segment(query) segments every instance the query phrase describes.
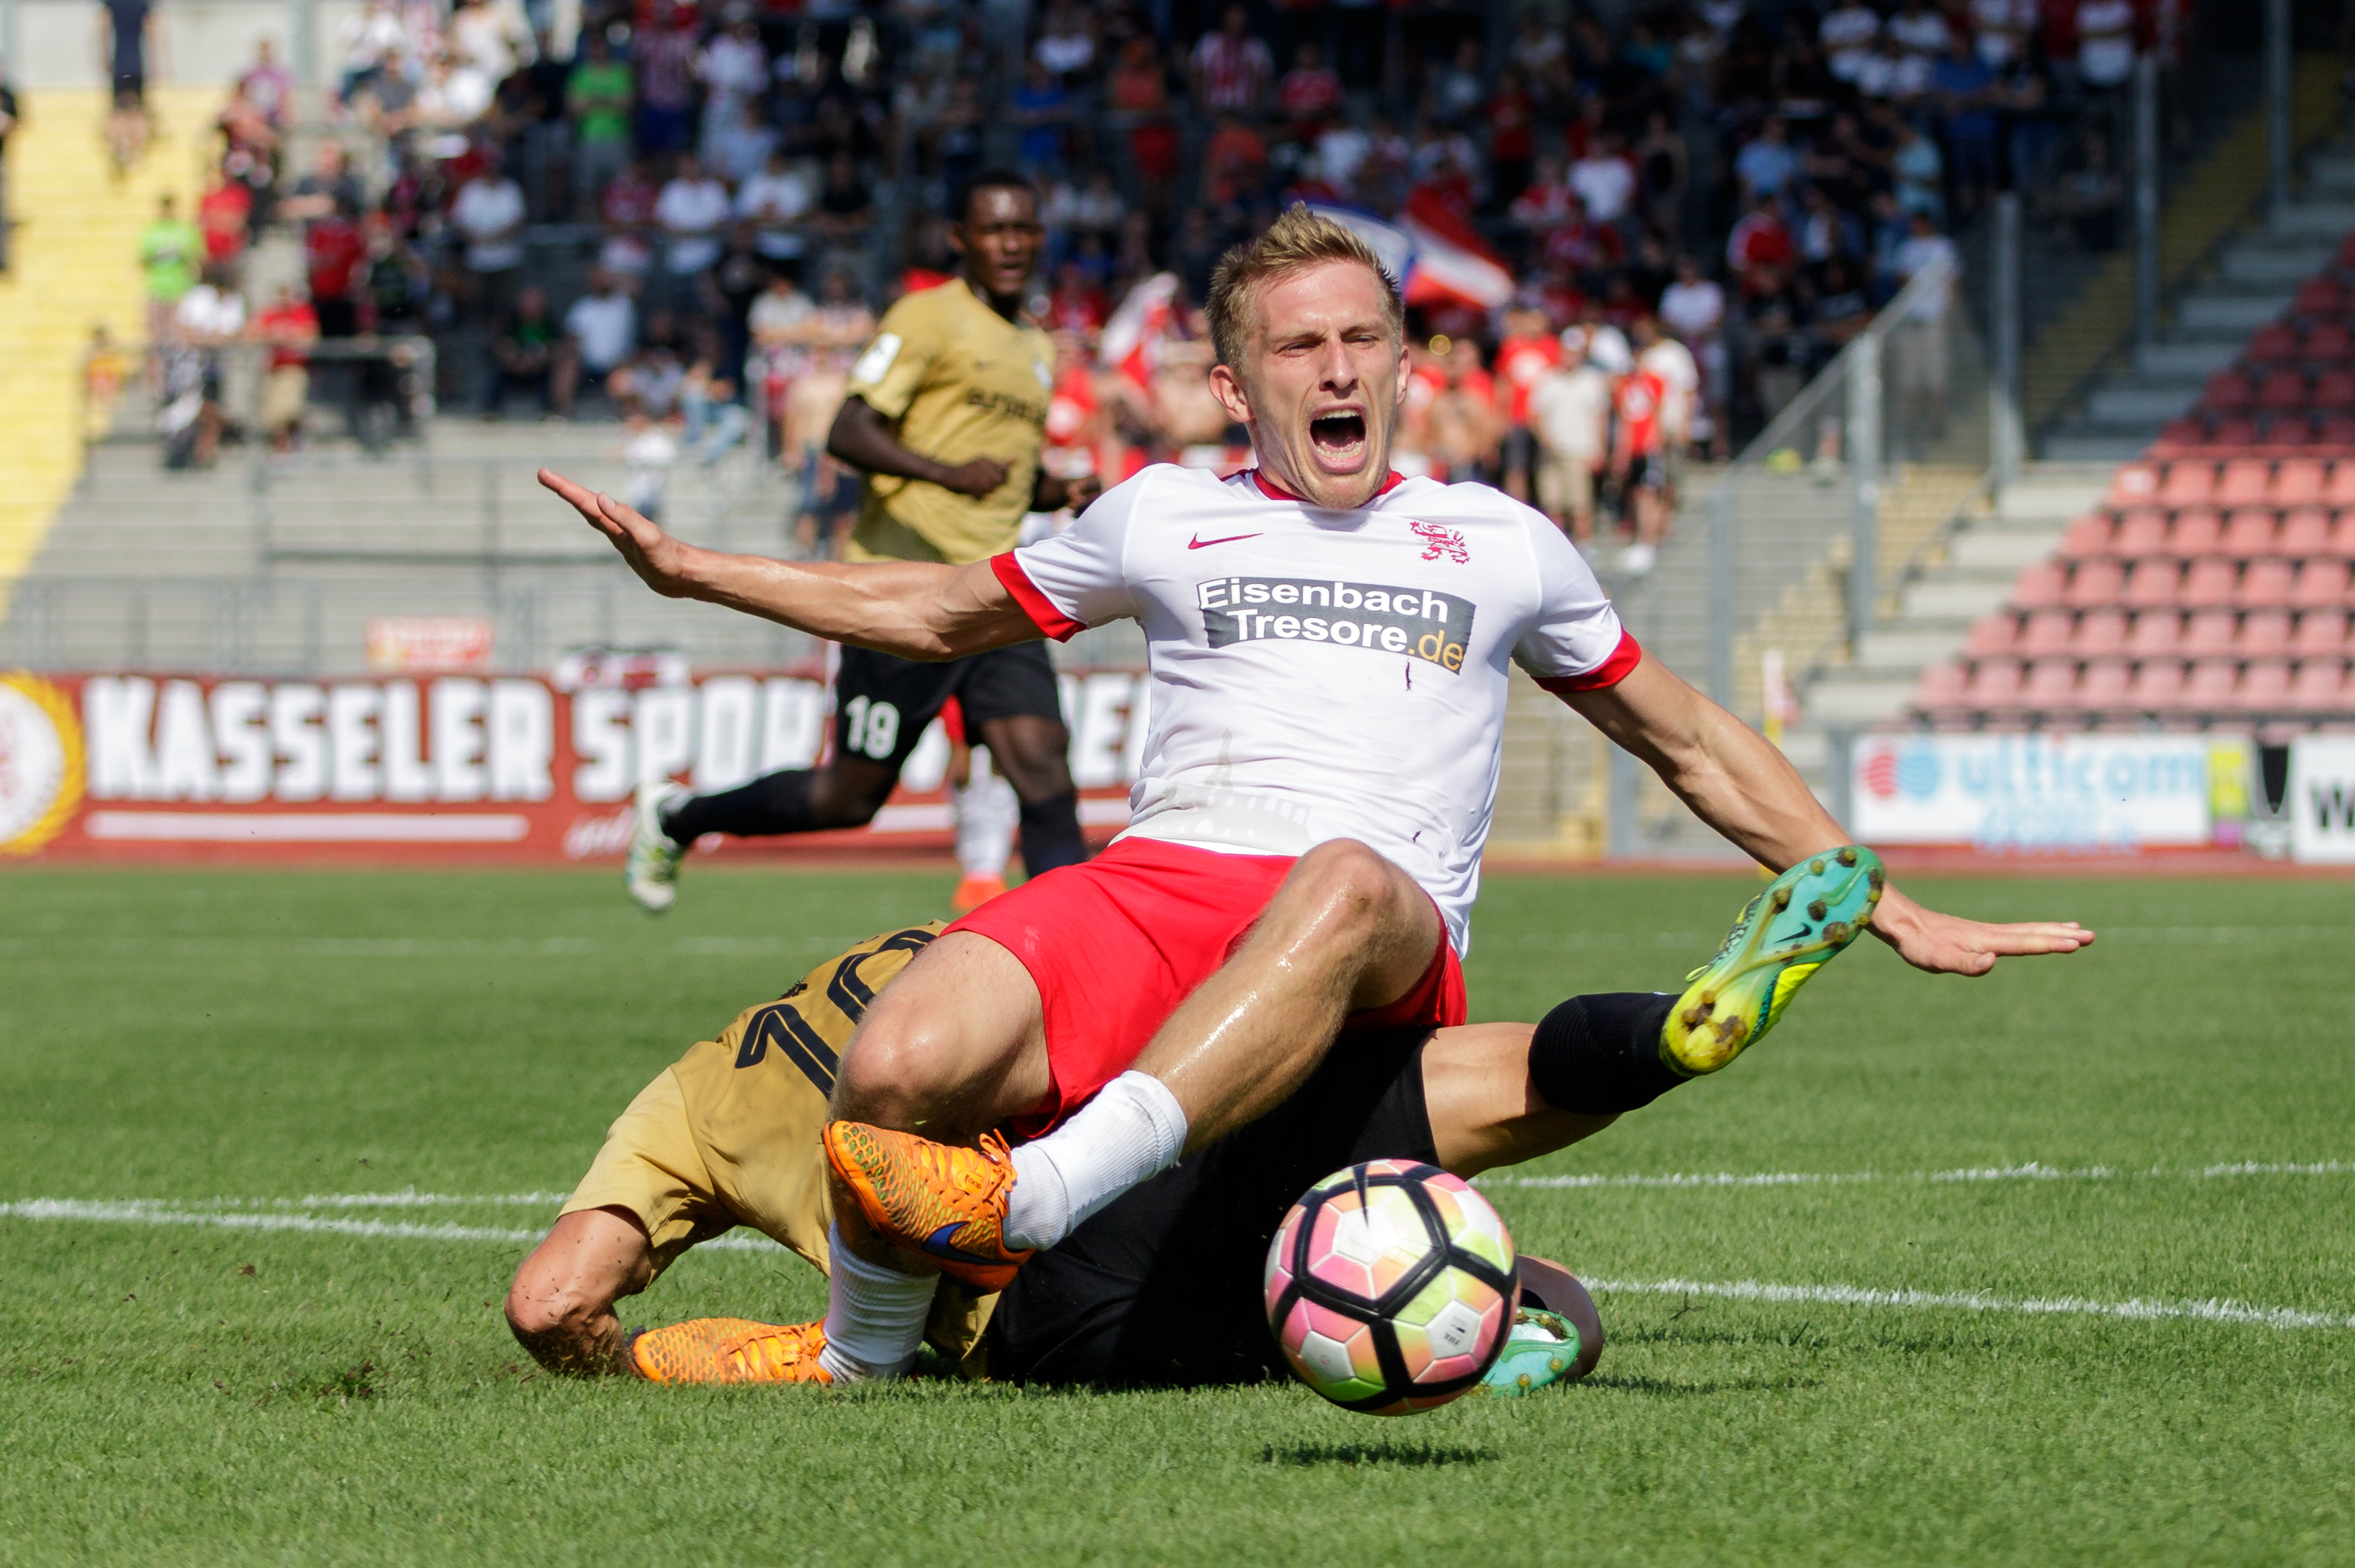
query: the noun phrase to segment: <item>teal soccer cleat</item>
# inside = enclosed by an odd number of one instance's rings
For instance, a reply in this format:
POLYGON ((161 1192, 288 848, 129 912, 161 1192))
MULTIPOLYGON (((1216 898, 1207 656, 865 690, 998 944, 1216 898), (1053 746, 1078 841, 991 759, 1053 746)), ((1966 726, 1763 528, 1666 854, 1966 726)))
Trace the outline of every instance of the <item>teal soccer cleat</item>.
POLYGON ((1713 959, 1694 971, 1662 1030, 1661 1057, 1671 1071, 1689 1076, 1719 1071, 1778 1022, 1792 996, 1805 980, 1867 928, 1885 886, 1885 872, 1874 853, 1859 845, 1848 845, 1810 857, 1786 871, 1747 906, 1713 959))

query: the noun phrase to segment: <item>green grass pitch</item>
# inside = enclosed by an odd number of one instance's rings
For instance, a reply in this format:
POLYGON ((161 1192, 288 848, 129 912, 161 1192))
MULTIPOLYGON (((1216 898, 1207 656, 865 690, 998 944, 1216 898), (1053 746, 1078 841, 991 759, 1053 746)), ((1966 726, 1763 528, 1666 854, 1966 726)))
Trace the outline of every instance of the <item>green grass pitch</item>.
MULTIPOLYGON (((1347 1415, 1293 1385, 1179 1393, 1078 1393, 933 1383, 868 1392, 662 1389, 533 1376, 495 1307, 531 1232, 581 1171, 613 1114, 675 1054, 850 938, 940 911, 948 884, 923 874, 690 874, 678 911, 648 922, 607 874, 38 873, 0 877, 0 1203, 41 1199, 245 1202, 241 1213, 484 1232, 474 1239, 0 1214, 0 1563, 2348 1563, 2355 1552, 2355 1053, 2349 1028, 2350 886, 2338 881, 1919 880, 1917 895, 1983 917, 2078 916, 2106 934, 2075 959, 2017 960, 1978 982, 1918 977, 1870 941, 1824 972, 1758 1053, 1521 1176, 1871 1175, 1845 1182, 1491 1186, 1521 1244, 1598 1279, 1611 1345, 1589 1383, 1520 1402, 1467 1402, 1405 1421, 1347 1415), (2102 1314, 2099 1306, 2217 1302, 2303 1315, 2262 1321, 2102 1314), (1787 1300, 1650 1288, 1675 1280, 1801 1287, 1787 1300), (409 1190, 467 1201, 389 1208, 314 1200, 409 1190), (1961 1298, 1943 1304, 1828 1299, 1834 1287, 1961 1298), (2034 1163, 2069 1176, 1932 1180, 2034 1163), (2243 1162, 2339 1168, 2212 1174, 2243 1162)), ((1496 879, 1484 894, 1469 975, 1476 1017, 1531 1018, 1572 991, 1668 987, 1709 952, 1753 883, 1730 877, 1496 879)), ((780 1253, 692 1254, 637 1305, 637 1322, 726 1312, 794 1319, 820 1308, 815 1277, 780 1253)))

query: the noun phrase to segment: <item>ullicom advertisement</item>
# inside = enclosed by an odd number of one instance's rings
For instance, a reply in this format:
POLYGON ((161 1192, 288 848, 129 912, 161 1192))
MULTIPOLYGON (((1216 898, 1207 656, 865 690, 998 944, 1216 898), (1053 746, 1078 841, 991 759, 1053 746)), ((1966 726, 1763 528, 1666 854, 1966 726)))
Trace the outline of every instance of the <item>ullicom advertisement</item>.
POLYGON ((2210 780, 2211 741, 2201 736, 2007 735, 1873 736, 1859 742, 1852 756, 1851 831, 1869 843, 1969 846, 1990 851, 2113 853, 2158 846, 2201 846, 2214 842, 2210 780))
MULTIPOLYGON (((0 854, 79 860, 400 858, 550 862, 618 857, 627 846, 630 798, 641 779, 670 776, 702 790, 731 788, 773 769, 810 766, 831 742, 829 692, 814 673, 687 674, 682 668, 649 683, 579 683, 560 677, 453 675, 307 680, 144 673, 59 675, 0 673, 0 854)), ((1083 824, 1101 839, 1127 821, 1127 789, 1144 737, 1143 676, 1129 671, 1100 671, 1062 677, 1083 824)), ((936 720, 911 758, 892 800, 868 829, 719 848, 721 853, 758 853, 785 846, 945 847, 951 824, 943 787, 950 744, 936 720)))

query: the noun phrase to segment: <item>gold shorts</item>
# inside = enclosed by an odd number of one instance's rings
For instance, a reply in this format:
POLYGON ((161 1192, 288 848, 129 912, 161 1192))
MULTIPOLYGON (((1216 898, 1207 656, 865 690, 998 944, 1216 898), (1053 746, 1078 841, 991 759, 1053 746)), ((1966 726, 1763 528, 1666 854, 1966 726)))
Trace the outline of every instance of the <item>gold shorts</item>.
MULTIPOLYGON (((651 1239, 655 1277, 687 1249, 742 1224, 764 1234, 824 1272, 828 1268, 829 1188, 820 1134, 826 1121, 836 1063, 869 1002, 942 928, 936 924, 874 937, 824 964, 779 1000, 745 1010, 717 1040, 698 1043, 639 1093, 612 1125, 604 1144, 561 1213, 613 1207, 636 1217, 651 1239)), ((977 1372, 981 1337, 996 1297, 975 1297, 956 1282, 943 1279, 926 1335, 937 1347, 977 1372)))

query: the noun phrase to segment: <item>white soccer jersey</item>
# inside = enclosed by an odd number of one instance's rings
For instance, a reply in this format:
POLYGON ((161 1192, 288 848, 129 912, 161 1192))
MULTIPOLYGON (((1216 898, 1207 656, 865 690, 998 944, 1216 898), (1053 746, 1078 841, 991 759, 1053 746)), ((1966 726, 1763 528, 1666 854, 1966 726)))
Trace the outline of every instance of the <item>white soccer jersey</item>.
POLYGON ((1610 686, 1634 668, 1640 653, 1579 553, 1542 514, 1484 485, 1397 478, 1362 511, 1311 507, 1250 470, 1223 482, 1205 472, 1158 464, 1103 493, 1068 532, 995 558, 998 577, 1046 633, 1059 639, 1124 616, 1140 621, 1149 644, 1149 712, 1128 834, 1240 853, 1297 855, 1323 841, 1358 839, 1402 867, 1431 893, 1461 954, 1498 779, 1509 659, 1557 693, 1610 686))

